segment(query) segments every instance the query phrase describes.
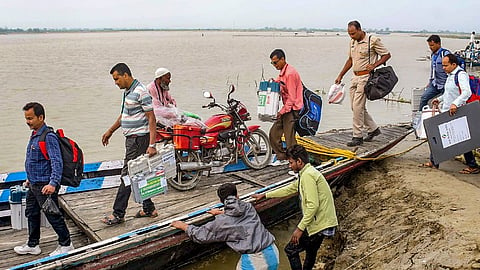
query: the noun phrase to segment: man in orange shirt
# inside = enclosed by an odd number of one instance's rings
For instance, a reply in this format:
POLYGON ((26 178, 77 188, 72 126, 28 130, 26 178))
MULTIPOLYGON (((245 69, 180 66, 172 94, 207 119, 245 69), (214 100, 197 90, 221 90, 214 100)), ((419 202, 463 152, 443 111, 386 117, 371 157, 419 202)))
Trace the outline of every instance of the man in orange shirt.
POLYGON ((282 134, 285 138, 287 148, 295 144, 296 144, 294 124, 296 119, 298 119, 299 113, 303 106, 303 86, 300 76, 294 67, 288 64, 287 64, 284 51, 280 49, 275 49, 270 55, 271 63, 276 69, 280 71, 279 76, 274 80, 280 84, 280 89, 283 106, 277 114, 277 119, 272 126, 269 133, 270 144, 277 156, 277 162, 273 165, 279 165, 288 164, 286 155, 286 151, 283 147, 281 139, 282 134))

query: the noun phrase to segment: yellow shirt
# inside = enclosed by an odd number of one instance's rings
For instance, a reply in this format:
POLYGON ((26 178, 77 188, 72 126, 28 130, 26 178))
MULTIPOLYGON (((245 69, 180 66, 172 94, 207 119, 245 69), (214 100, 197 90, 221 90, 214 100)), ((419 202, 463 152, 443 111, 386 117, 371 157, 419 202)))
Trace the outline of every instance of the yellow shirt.
POLYGON ((327 182, 323 175, 314 167, 308 162, 299 173, 300 180, 297 180, 284 187, 266 193, 266 198, 284 197, 298 192, 301 200, 301 209, 303 214, 302 218, 297 226, 300 230, 304 231, 306 229, 309 236, 318 233, 325 229, 337 226, 338 224, 334 203, 333 195, 327 182))

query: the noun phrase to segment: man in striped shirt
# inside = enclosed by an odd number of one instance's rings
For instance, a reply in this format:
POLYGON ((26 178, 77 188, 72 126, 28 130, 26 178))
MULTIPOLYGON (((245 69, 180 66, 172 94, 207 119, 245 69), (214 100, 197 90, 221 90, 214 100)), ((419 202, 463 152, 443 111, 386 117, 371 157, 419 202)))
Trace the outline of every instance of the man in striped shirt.
MULTIPOLYGON (((157 153, 155 146, 156 122, 152 104, 152 98, 143 84, 133 78, 129 67, 124 63, 118 63, 111 69, 110 73, 115 83, 120 89, 124 89, 121 114, 109 129, 102 135, 102 145, 107 146, 110 138, 115 131, 121 127, 126 140, 125 144, 126 152, 121 175, 122 182, 118 190, 113 207, 113 213, 101 220, 104 224, 113 225, 123 223, 131 191, 131 188, 128 177, 128 161, 132 160, 145 153, 151 156, 157 153)), ((151 199, 148 199, 143 202, 143 209, 136 213, 135 217, 157 217, 158 213, 151 199)))

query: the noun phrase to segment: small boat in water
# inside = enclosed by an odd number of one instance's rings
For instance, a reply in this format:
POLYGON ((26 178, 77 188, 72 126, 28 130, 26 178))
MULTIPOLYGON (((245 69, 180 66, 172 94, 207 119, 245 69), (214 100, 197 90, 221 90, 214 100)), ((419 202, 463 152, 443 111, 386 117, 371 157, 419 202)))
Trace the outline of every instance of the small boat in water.
MULTIPOLYGON (((183 232, 169 226, 173 220, 180 220, 198 225, 208 222, 214 218, 207 211, 221 206, 216 195, 217 186, 227 182, 236 183, 240 198, 250 202, 250 195, 279 188, 293 181, 295 177, 288 174, 288 165, 274 167, 270 166, 260 170, 250 169, 240 170, 212 175, 199 182, 195 189, 188 191, 169 190, 166 194, 152 198, 159 211, 159 217, 151 218, 135 219, 132 214, 126 216, 126 223, 110 227, 99 222, 102 213, 109 213, 117 190, 110 188, 85 192, 65 193, 59 197, 60 204, 68 218, 75 250, 51 257, 29 255, 19 256, 13 252, 13 246, 24 243, 27 236, 26 230, 16 231, 6 228, 0 231, 0 250, 4 256, 0 263, 0 268, 19 269, 110 269, 114 268, 123 269, 137 268, 148 269, 174 269, 225 248, 224 244, 199 245, 192 242, 183 232)), ((333 130, 307 138, 310 144, 309 151, 329 183, 333 187, 340 185, 345 176, 390 149, 412 132, 411 125, 392 125, 381 127, 382 133, 371 142, 366 142, 355 149, 351 156, 325 151, 318 149, 346 149, 345 144, 352 139, 352 130, 333 130)), ((270 226, 289 218, 299 212, 297 195, 284 198, 269 199, 253 203, 265 225, 270 226)), ((56 247, 56 234, 42 230, 41 248, 46 252, 56 247)), ((140 206, 131 201, 126 213, 135 213, 140 206)))
POLYGON ((459 50, 454 52, 457 56, 459 56, 465 60, 465 64, 466 68, 472 67, 475 66, 480 66, 480 49, 476 48, 468 48, 468 45, 466 49, 459 50))

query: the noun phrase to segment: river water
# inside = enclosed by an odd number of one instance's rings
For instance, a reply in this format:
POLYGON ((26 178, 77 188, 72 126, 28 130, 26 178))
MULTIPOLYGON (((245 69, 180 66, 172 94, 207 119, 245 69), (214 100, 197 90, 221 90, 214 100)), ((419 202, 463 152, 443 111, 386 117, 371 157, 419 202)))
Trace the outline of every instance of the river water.
MULTIPOLYGON (((118 62, 126 62, 130 67, 134 77, 146 84, 152 80, 156 67, 167 67, 172 72, 171 94, 175 97, 179 108, 199 114, 204 119, 214 112, 200 107, 209 102, 202 97, 202 90, 210 90, 219 101, 224 101, 229 84, 234 83, 237 88, 234 96, 244 102, 252 115, 256 115, 256 89, 263 72, 265 78, 275 77, 278 73, 270 64, 269 53, 276 48, 285 49, 287 62, 295 67, 308 88, 326 93, 341 69, 347 57, 349 38, 346 33, 327 33, 299 34, 280 32, 168 31, 132 32, 34 34, 0 35, 0 85, 2 93, 0 112, 0 173, 23 170, 26 146, 30 132, 25 123, 22 107, 29 101, 38 101, 46 107, 46 123, 57 128, 63 128, 67 136, 76 139, 84 152, 86 162, 91 162, 123 158, 124 149, 122 133, 118 132, 114 135, 108 148, 101 145, 101 136, 117 117, 121 107, 122 91, 117 88, 109 73, 111 67, 118 62)), ((391 52, 392 58, 389 64, 394 66, 399 81, 394 91, 405 99, 411 99, 411 89, 425 85, 429 75, 429 62, 415 60, 429 53, 425 37, 416 37, 406 34, 391 34, 382 36, 383 42, 391 52)), ((376 101, 368 103, 367 108, 379 125, 411 121, 411 104, 376 101)), ((320 131, 351 127, 351 113, 347 96, 342 105, 324 105, 320 131)), ((443 42, 444 47, 454 50, 464 48, 465 40, 445 38, 443 42)), ((216 268, 210 263, 222 265, 226 258, 234 264, 237 258, 234 253, 227 252, 218 261, 208 262, 208 269, 216 268)), ((260 124, 267 132, 271 124, 260 122, 254 117, 250 124, 260 124)), ((277 237, 288 239, 289 233, 276 233, 277 237)), ((351 76, 350 72, 343 78, 347 85, 351 76)), ((201 262, 190 269, 202 269, 201 262)))

